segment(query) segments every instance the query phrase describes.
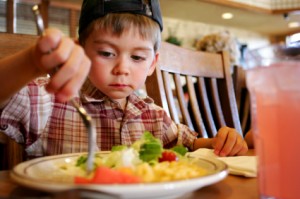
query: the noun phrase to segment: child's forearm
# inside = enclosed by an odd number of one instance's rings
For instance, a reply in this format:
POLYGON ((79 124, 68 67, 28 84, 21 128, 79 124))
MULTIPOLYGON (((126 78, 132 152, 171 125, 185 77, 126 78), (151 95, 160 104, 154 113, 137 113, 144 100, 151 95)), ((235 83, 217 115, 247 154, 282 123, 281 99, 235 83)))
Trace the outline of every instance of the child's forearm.
POLYGON ((31 47, 23 50, 15 54, 0 60, 0 83, 1 87, 0 92, 0 107, 2 107, 9 98, 29 82, 40 75, 35 65, 32 58, 34 51, 35 46, 31 46, 31 47))
POLYGON ((199 148, 213 148, 212 145, 212 138, 197 138, 199 139, 195 139, 194 143, 194 147, 193 150, 195 150, 199 148))

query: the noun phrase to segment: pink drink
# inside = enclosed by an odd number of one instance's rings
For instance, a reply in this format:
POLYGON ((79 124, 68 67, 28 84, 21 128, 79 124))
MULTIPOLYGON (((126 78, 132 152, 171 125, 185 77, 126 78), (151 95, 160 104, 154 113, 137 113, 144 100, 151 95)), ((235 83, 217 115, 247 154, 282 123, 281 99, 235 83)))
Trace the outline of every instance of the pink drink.
POLYGON ((259 177, 260 193, 262 198, 267 198, 271 196, 278 199, 295 199, 300 198, 300 107, 300 62, 290 61, 273 64, 267 67, 258 67, 247 71, 247 85, 249 89, 251 98, 252 114, 253 121, 252 126, 254 134, 256 151, 259 158, 259 177))

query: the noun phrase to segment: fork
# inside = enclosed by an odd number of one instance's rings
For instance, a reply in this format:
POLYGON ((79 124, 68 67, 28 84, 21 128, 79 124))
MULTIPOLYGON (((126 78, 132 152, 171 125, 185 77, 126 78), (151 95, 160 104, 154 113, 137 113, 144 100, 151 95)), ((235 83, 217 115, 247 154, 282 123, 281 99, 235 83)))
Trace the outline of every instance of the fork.
MULTIPOLYGON (((88 132, 88 149, 87 168, 87 172, 89 173, 93 170, 93 166, 94 156, 96 144, 96 131, 92 118, 83 107, 78 104, 74 98, 73 97, 70 101, 72 104, 76 109, 82 119, 85 126, 88 132)), ((39 35, 43 35, 44 31, 44 23, 41 15, 39 9, 38 5, 33 5, 32 10, 34 14, 37 27, 39 35)), ((56 67, 53 72, 53 73, 50 74, 50 76, 54 74, 59 68, 60 67, 56 67)), ((51 49, 50 51, 47 53, 51 53, 51 49)))

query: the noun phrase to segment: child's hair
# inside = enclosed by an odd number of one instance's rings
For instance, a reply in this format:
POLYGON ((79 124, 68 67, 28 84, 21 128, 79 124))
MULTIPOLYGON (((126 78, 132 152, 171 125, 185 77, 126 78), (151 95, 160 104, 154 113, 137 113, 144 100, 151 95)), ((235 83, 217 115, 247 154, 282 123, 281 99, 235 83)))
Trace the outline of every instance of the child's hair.
POLYGON ((100 30, 105 33, 110 33, 116 36, 121 36, 123 32, 127 31, 130 28, 137 28, 141 37, 144 39, 152 40, 154 47, 155 52, 158 50, 161 42, 161 30, 159 24, 150 18, 143 15, 138 14, 124 13, 110 13, 106 15, 95 20, 91 23, 80 33, 79 38, 80 45, 84 45, 85 41, 90 34, 94 30, 100 30))

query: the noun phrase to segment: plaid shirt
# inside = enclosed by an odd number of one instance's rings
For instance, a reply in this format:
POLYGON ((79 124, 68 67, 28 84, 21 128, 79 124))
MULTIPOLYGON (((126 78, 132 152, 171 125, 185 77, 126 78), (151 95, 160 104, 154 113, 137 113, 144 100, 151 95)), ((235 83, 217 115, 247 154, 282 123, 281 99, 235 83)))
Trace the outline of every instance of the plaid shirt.
MULTIPOLYGON (((84 125, 79 115, 70 102, 63 103, 57 102, 54 96, 46 92, 44 86, 49 79, 41 78, 29 84, 12 97, 8 104, 1 111, 0 126, 0 130, 20 143, 25 143, 27 155, 34 157, 66 153, 83 152, 87 152, 88 142, 88 136, 84 125)), ((134 141, 138 140, 145 131, 149 131, 156 137, 162 140, 164 147, 170 147, 178 143, 182 144, 191 149, 193 148, 193 143, 196 138, 196 133, 191 131, 188 127, 182 124, 176 124, 171 120, 163 109, 154 104, 151 98, 140 99, 137 95, 133 94, 128 97, 128 103, 124 112, 118 103, 111 100, 97 89, 87 80, 83 86, 80 95, 74 99, 86 109, 93 119, 96 127, 97 135, 97 142, 99 150, 110 150, 113 145, 131 145, 134 141)))

